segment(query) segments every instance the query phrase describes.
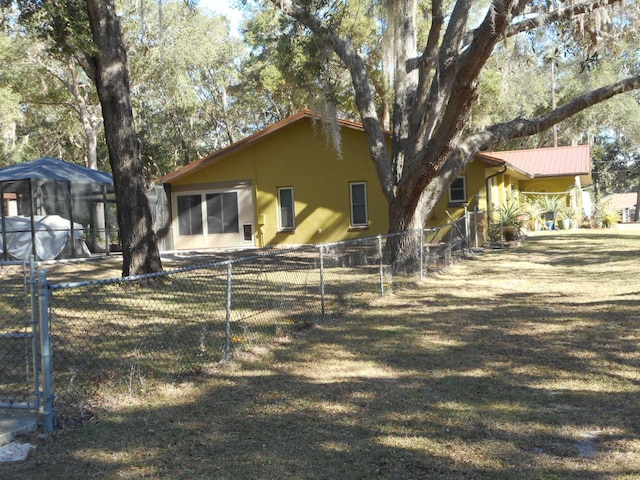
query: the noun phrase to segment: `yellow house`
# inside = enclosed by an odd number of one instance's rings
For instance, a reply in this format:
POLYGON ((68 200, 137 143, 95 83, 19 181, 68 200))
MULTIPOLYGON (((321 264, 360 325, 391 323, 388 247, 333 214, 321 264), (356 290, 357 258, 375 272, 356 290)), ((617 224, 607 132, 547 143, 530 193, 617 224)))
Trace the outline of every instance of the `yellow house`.
POLYGON ((589 145, 579 145, 512 151, 484 152, 476 155, 476 159, 502 161, 504 172, 493 177, 487 184, 489 210, 496 210, 500 205, 513 199, 517 194, 520 198, 541 199, 552 196, 559 198, 562 204, 572 209, 579 214, 583 209, 588 210, 586 203, 590 203, 590 197, 583 187, 592 185, 590 149, 589 145))
MULTIPOLYGON (((369 155, 365 134, 361 124, 340 120, 340 154, 326 137, 318 114, 305 110, 159 179, 164 187, 170 207, 169 223, 164 244, 169 249, 240 248, 325 243, 385 234, 388 230, 388 208, 369 155)), ((487 209, 487 181, 500 175, 506 164, 504 160, 487 156, 471 162, 466 171, 451 187, 430 219, 428 224, 442 224, 449 220, 447 213, 455 218, 459 217, 469 208, 487 209)))
POLYGON ((370 159, 364 131, 360 124, 340 120, 341 142, 339 155, 331 140, 326 138, 321 121, 317 115, 305 110, 161 178, 171 207, 170 242, 166 242, 176 249, 191 249, 310 244, 357 238, 386 233, 388 227, 387 206, 370 159))

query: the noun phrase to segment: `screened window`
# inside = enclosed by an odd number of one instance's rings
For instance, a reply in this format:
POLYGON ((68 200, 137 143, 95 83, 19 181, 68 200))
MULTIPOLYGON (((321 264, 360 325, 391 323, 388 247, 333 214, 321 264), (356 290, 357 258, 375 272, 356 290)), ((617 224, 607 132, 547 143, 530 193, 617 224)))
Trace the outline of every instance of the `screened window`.
POLYGON ((451 185, 449 188, 449 199, 451 203, 463 203, 467 201, 466 192, 466 184, 465 177, 463 176, 457 178, 451 185))
POLYGON ((223 193, 214 193, 206 195, 207 214, 207 222, 208 234, 239 233, 238 206, 237 192, 225 192, 223 193))
POLYGON ((197 235, 202 234, 203 230, 202 217, 201 195, 192 195, 178 196, 177 199, 179 227, 179 235, 197 235))
POLYGON ((366 182, 358 182, 356 183, 350 183, 351 216, 351 226, 368 226, 367 197, 366 186, 366 182))
POLYGON ((284 187, 278 189, 279 212, 280 230, 291 230, 295 228, 295 217, 294 204, 293 187, 284 187))

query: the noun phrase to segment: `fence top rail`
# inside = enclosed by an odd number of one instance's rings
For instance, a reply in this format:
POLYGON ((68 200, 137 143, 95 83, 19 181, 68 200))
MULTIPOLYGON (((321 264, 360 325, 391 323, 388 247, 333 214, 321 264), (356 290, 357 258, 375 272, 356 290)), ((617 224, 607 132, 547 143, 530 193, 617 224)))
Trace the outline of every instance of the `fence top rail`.
MULTIPOLYGON (((386 238, 420 232, 427 233, 439 232, 444 227, 454 224, 456 222, 446 222, 448 223, 435 227, 409 230, 402 232, 336 242, 306 245, 301 245, 284 248, 277 248, 264 251, 260 251, 255 254, 231 259, 208 262, 167 270, 160 272, 139 275, 123 277, 52 284, 47 285, 47 289, 54 290, 123 283, 154 279, 196 270, 226 267, 230 265, 253 261, 258 259, 286 255, 290 253, 328 248, 341 245, 365 242, 380 238, 386 238)), ((22 262, 0 262, 0 267, 4 264, 22 264, 22 262)))
POLYGON ((390 234, 381 234, 376 236, 340 241, 316 244, 314 245, 319 248, 325 248, 343 245, 346 244, 361 243, 370 242, 375 239, 382 238, 388 238, 396 236, 409 234, 413 233, 417 233, 421 231, 427 233, 436 232, 447 226, 451 224, 451 222, 447 222, 449 223, 436 227, 409 230, 390 234))
POLYGON ((27 261, 23 260, 3 260, 1 261, 0 262, 0 268, 4 267, 5 266, 16 266, 20 265, 20 266, 24 265, 27 261))
POLYGON ((231 265, 252 261, 263 258, 281 256, 294 252, 308 250, 315 247, 306 245, 303 246, 259 252, 254 255, 245 256, 232 259, 201 263, 153 273, 122 277, 116 277, 105 279, 92 280, 52 284, 47 285, 50 290, 56 290, 92 286, 134 282, 144 280, 149 280, 178 274, 186 272, 204 269, 219 268, 231 265))

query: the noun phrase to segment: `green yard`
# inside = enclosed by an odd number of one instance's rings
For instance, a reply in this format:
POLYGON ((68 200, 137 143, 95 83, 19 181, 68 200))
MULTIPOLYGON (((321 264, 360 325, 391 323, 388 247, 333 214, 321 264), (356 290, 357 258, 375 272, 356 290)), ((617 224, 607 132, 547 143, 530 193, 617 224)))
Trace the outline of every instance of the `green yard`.
POLYGON ((286 336, 270 347, 256 347, 232 363, 212 365, 206 372, 168 384, 144 386, 144 379, 132 377, 137 395, 120 394, 99 399, 107 413, 79 428, 67 428, 50 435, 25 438, 38 446, 26 463, 0 465, 0 479, 78 478, 229 479, 633 479, 640 477, 640 287, 638 267, 640 232, 589 231, 546 233, 532 237, 519 248, 491 252, 452 266, 444 273, 407 286, 341 318, 286 336))

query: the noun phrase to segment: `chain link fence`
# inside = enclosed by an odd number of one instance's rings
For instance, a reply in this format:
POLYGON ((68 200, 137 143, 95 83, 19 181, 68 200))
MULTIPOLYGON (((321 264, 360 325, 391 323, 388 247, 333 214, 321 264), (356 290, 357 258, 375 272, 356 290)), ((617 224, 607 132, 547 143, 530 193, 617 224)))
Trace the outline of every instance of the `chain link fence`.
MULTIPOLYGON (((439 228, 328 244, 256 251, 254 255, 242 251, 234 258, 178 268, 151 275, 50 285, 41 270, 38 302, 43 330, 50 330, 53 382, 49 393, 39 395, 51 398, 53 406, 51 413, 59 422, 76 424, 94 416, 111 396, 134 395, 157 382, 173 382, 190 375, 197 375, 219 362, 254 354, 259 349, 317 323, 335 321, 366 304, 373 298, 393 291, 398 283, 422 278, 473 252, 469 218, 439 228), (388 247, 397 240, 416 248, 399 269, 388 255, 388 247)), ((24 358, 26 354, 14 351, 6 356, 24 358)), ((23 288, 22 303, 28 300, 23 288)), ((25 322, 24 303, 21 317, 25 322)))
POLYGON ((37 409, 37 370, 33 367, 37 356, 37 335, 34 335, 38 323, 34 324, 33 311, 33 303, 35 299, 33 288, 34 264, 25 262, 0 262, 0 283, 2 290, 2 295, 0 299, 0 366, 0 407, 37 409))

